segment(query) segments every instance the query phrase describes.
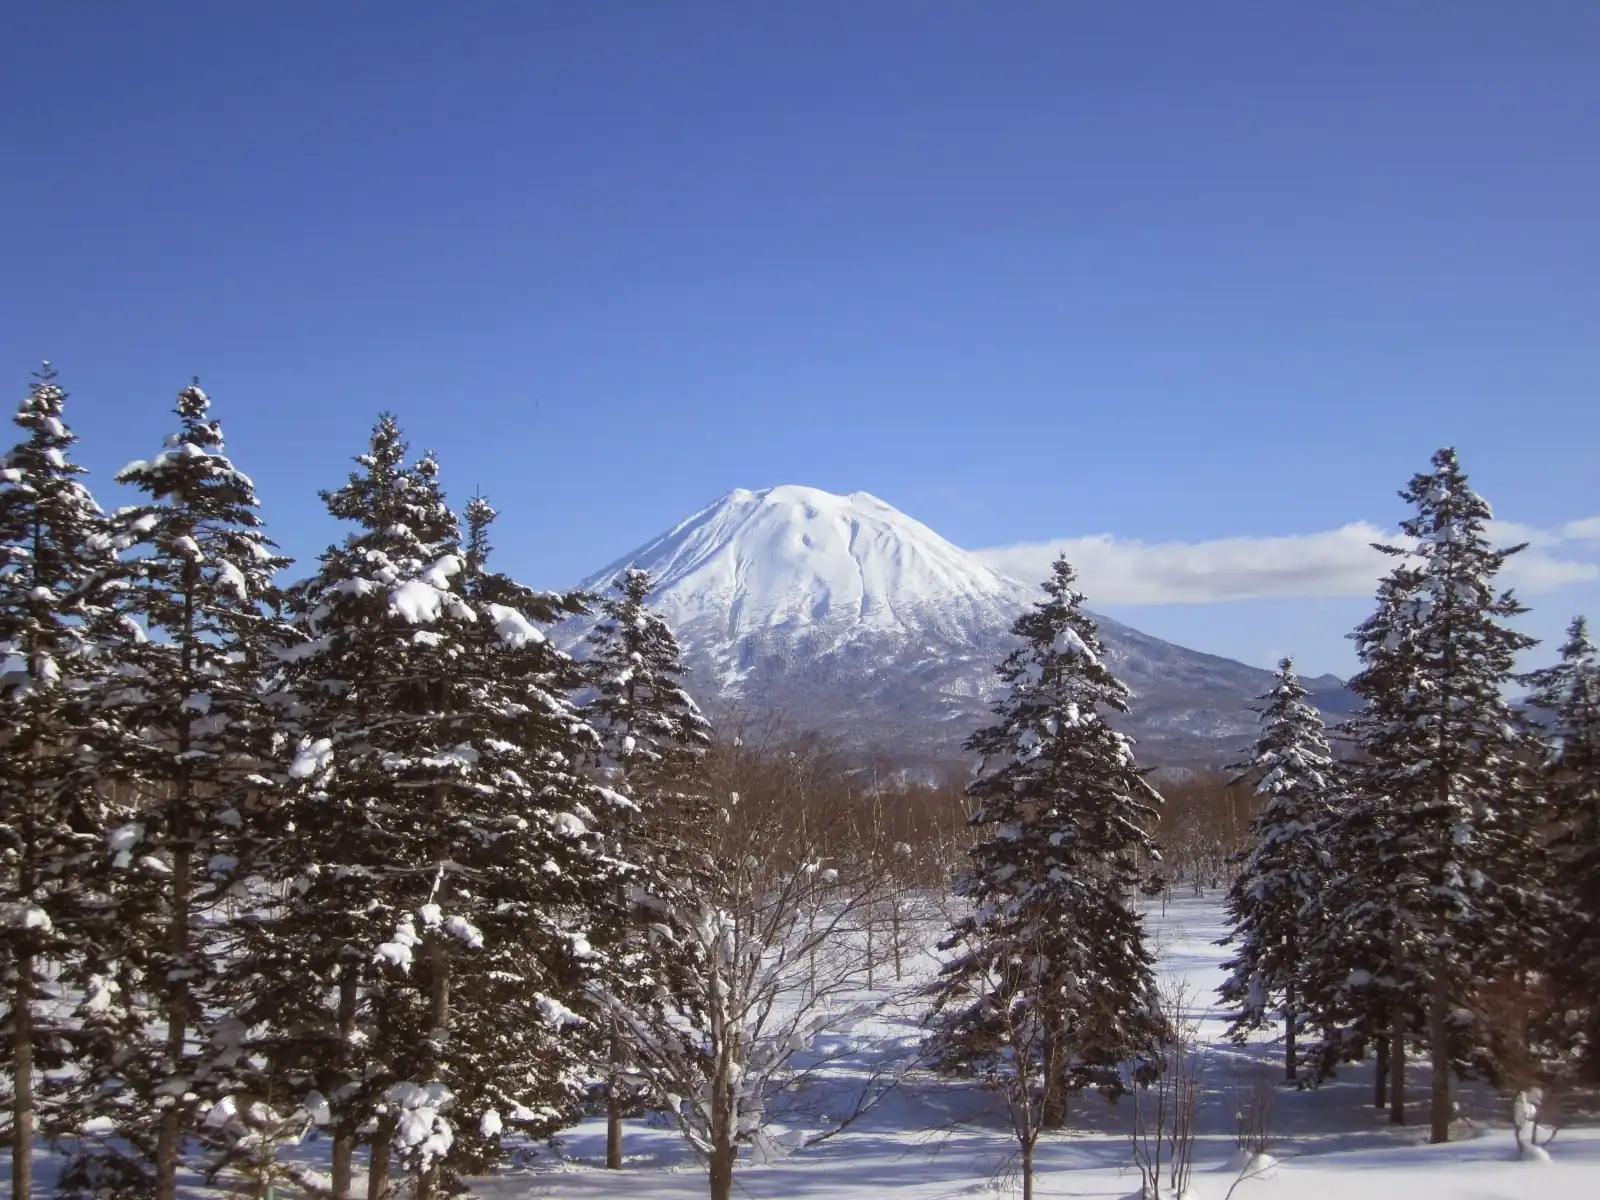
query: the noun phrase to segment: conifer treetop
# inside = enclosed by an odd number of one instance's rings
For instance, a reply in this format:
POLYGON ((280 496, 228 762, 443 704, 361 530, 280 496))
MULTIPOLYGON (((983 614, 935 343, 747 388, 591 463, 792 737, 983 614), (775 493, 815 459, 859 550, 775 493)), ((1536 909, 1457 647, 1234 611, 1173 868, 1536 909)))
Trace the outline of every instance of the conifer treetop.
POLYGON ((25 692, 51 687, 62 678, 61 656, 90 648, 95 636, 88 624, 103 614, 100 601, 90 595, 114 570, 113 552, 101 508, 79 478, 86 470, 67 457, 77 440, 63 419, 66 396, 50 363, 44 363, 12 420, 28 436, 0 458, 0 604, 0 649, 11 648, 0 656, 0 688, 25 692))
POLYGON ((151 459, 131 461, 116 474, 117 481, 145 490, 157 502, 183 492, 193 502, 250 529, 261 525, 253 481, 237 469, 224 453, 224 436, 219 422, 206 419, 211 400, 196 383, 180 391, 174 409, 181 422, 179 430, 167 436, 165 448, 151 459))
POLYGON ((1259 714, 1261 729, 1252 757, 1233 768, 1239 772, 1231 782, 1240 784, 1254 776, 1257 795, 1272 796, 1307 785, 1320 789, 1327 786, 1332 759, 1322 715, 1305 699, 1309 694, 1294 669, 1292 658, 1286 656, 1279 661, 1273 684, 1258 700, 1264 702, 1253 710, 1259 714))
POLYGON ((1017 618, 1011 631, 1025 642, 998 664, 997 673, 1007 690, 993 709, 1000 722, 977 732, 967 741, 967 749, 981 755, 978 774, 968 794, 1020 795, 1060 774, 1065 758, 1100 758, 1144 802, 1157 798, 1133 764, 1132 739, 1108 727, 1100 708, 1127 713, 1130 691, 1104 664, 1096 625, 1082 607, 1085 596, 1074 588, 1075 572, 1064 556, 1056 561, 1043 587, 1046 596, 1017 618))
POLYGON ((1589 637, 1586 619, 1580 615, 1571 620, 1557 665, 1529 673, 1523 681, 1530 689, 1528 699, 1533 706, 1550 714, 1548 765, 1580 770, 1600 768, 1600 652, 1589 637))
MULTIPOLYGON (((127 564, 133 580, 149 585, 130 594, 130 602, 147 624, 171 629, 192 618, 203 627, 217 621, 241 631, 240 621, 252 623, 263 616, 261 606, 275 597, 273 575, 288 563, 265 532, 253 481, 227 457, 221 423, 209 417, 210 399, 196 382, 180 391, 174 408, 180 427, 165 438, 163 449, 150 459, 130 462, 117 473, 116 479, 147 494, 147 501, 120 509, 113 517, 120 546, 132 552, 127 564), (196 614, 186 617, 178 593, 190 594, 200 606, 196 614)), ((212 657, 199 643, 195 644, 202 657, 212 657)))
POLYGON ((648 572, 630 567, 617 578, 612 593, 599 599, 601 618, 587 639, 591 647, 590 674, 597 693, 586 709, 590 721, 601 732, 611 767, 636 769, 650 765, 684 767, 702 755, 710 740, 709 724, 680 681, 687 672, 676 637, 664 620, 645 605, 653 585, 648 572))

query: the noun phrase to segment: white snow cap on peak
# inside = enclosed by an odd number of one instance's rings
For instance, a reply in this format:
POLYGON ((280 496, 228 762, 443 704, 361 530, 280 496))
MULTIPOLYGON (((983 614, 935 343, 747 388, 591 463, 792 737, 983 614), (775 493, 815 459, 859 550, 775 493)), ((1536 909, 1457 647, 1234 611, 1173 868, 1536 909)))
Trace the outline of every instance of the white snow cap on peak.
POLYGON ((1019 603, 1033 599, 1033 589, 1005 577, 876 496, 863 491, 840 495, 802 485, 782 485, 758 491, 737 488, 584 583, 586 590, 604 590, 630 566, 649 571, 654 584, 651 605, 677 629, 709 622, 734 639, 766 630, 821 626, 910 632, 943 621, 961 622, 1003 611, 1007 623, 1019 603))

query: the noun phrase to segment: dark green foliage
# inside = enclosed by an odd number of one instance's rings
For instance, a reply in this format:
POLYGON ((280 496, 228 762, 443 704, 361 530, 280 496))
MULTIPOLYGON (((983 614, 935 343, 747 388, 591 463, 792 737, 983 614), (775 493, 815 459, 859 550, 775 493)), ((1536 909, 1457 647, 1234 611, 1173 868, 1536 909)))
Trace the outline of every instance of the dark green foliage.
POLYGON ((93 1013, 63 1014, 57 1001, 64 987, 101 998, 99 945, 116 925, 106 898, 106 831, 124 820, 126 809, 100 781, 99 750, 109 731, 95 700, 120 628, 109 604, 117 563, 105 519, 69 457, 76 439, 62 419, 66 397, 46 364, 13 418, 26 437, 0 459, 0 884, 0 1006, 6 1011, 2 1041, 10 1069, 14 1180, 25 1192, 30 1176, 30 1131, 54 1132, 73 1127, 85 1094, 77 1078, 61 1069, 81 1057, 93 1013))
POLYGON ((1250 780, 1264 801, 1252 824, 1255 845, 1242 859, 1226 903, 1232 929, 1226 941, 1239 947, 1226 966, 1232 973, 1219 989, 1223 1001, 1237 1009, 1229 1033, 1238 1040, 1272 1022, 1274 1008, 1281 1015, 1287 1036, 1286 1071, 1291 1080, 1296 1074, 1295 1039, 1303 1012, 1300 994, 1306 948, 1316 941, 1311 921, 1333 863, 1325 841, 1337 776, 1320 714, 1304 701, 1308 693, 1294 672, 1291 659, 1282 659, 1273 688, 1260 698, 1262 731, 1238 781, 1250 780))
MULTIPOLYGON (((261 768, 275 756, 280 734, 261 685, 285 634, 274 613, 273 573, 285 563, 264 534, 252 483, 224 454, 221 426, 208 416, 209 400, 196 385, 180 391, 175 409, 181 425, 155 457, 123 467, 117 479, 145 494, 146 500, 115 514, 112 525, 125 552, 119 606, 130 634, 117 649, 115 684, 103 698, 124 734, 102 762, 107 774, 139 796, 138 812, 114 834, 116 934, 107 951, 118 971, 117 1003, 106 1009, 107 1037, 89 1072, 100 1088, 99 1116, 110 1121, 132 1157, 114 1170, 123 1177, 144 1177, 159 1196, 171 1195, 184 1139, 197 1127, 200 1111, 224 1088, 229 1056, 212 1021, 217 994, 218 906, 239 878, 250 814, 274 787, 261 768)), ((78 1190, 88 1190, 104 1163, 68 1176, 78 1190)))
POLYGON ((1548 719, 1543 773, 1553 831, 1549 851, 1549 883, 1557 913, 1550 957, 1559 1002, 1555 1007, 1554 1033, 1562 1047, 1579 1058, 1590 1076, 1600 1076, 1600 654, 1589 637, 1585 620, 1580 616, 1572 621, 1558 664, 1528 675, 1529 703, 1548 719))
POLYGON ((496 1152, 500 1127, 544 1135, 567 1123, 583 1083, 586 1042, 576 1013, 586 985, 606 964, 587 939, 595 909, 613 905, 622 871, 596 833, 609 799, 577 774, 592 737, 565 697, 582 682, 575 665, 551 647, 538 626, 580 610, 575 600, 532 591, 487 568, 490 507, 474 501, 466 547, 445 504, 431 457, 409 465, 397 425, 386 415, 346 487, 324 495, 330 512, 356 524, 352 536, 326 550, 316 575, 289 590, 301 642, 287 654, 285 684, 298 743, 287 773, 296 783, 266 876, 284 895, 253 929, 238 995, 251 998, 242 1019, 271 1031, 269 1052, 285 1099, 327 1109, 336 1131, 346 1138, 370 1124, 431 1187, 435 1168, 476 1167, 496 1152))
POLYGON ((1008 694, 994 708, 999 721, 971 737, 966 747, 980 756, 979 773, 967 791, 980 805, 971 822, 981 838, 971 852, 972 870, 957 891, 972 905, 941 946, 957 952, 934 986, 931 1050, 938 1068, 955 1073, 1014 1074, 1006 1058, 1021 1037, 1055 1068, 1042 1083, 1046 1125, 1059 1123, 1066 1093, 1093 1086, 1113 1095, 1141 1074, 1164 1031, 1154 997, 1153 959, 1133 904, 1141 857, 1154 853, 1149 828, 1160 800, 1134 763, 1129 739, 1108 727, 1103 711, 1126 712, 1128 692, 1102 663, 1095 625, 1083 610, 1071 567, 1062 559, 1045 585, 1046 598, 1016 620, 1013 632, 1024 642, 997 667, 1008 694))
POLYGON ((1379 588, 1379 609, 1354 633, 1364 668, 1350 683, 1364 704, 1350 727, 1363 756, 1336 841, 1343 874, 1332 886, 1348 907, 1327 913, 1318 992, 1325 1014, 1383 1011, 1407 1037, 1424 1032, 1435 1067, 1434 1137, 1447 1134, 1449 1066, 1483 1058, 1486 1044, 1473 983, 1535 965, 1549 940, 1549 912, 1538 869, 1541 805, 1528 768, 1537 749, 1505 697, 1517 654, 1534 643, 1506 623, 1524 611, 1511 592, 1496 592, 1493 581, 1517 547, 1497 551, 1486 538, 1489 506, 1471 490, 1452 450, 1445 449, 1400 495, 1415 511, 1401 526, 1412 545, 1379 547, 1398 561, 1379 588), (1374 960, 1358 955, 1385 946, 1374 960))

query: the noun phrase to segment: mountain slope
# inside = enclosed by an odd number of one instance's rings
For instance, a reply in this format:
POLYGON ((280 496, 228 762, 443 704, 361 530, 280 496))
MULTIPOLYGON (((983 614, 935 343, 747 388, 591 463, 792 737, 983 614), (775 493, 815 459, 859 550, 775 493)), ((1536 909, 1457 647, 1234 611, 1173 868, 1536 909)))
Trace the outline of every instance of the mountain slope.
MULTIPOLYGON (((986 718, 995 688, 993 666, 1012 644, 1009 627, 1036 589, 1001 575, 920 523, 866 492, 840 496, 793 484, 754 492, 737 489, 583 582, 583 588, 602 591, 627 566, 649 570, 657 586, 651 603, 679 634, 692 670, 691 689, 709 711, 778 709, 792 727, 820 730, 859 751, 875 749, 905 764, 955 761, 963 738, 986 718)), ((1173 645, 1099 617, 1109 664, 1136 693, 1135 711, 1128 725, 1149 761, 1179 762, 1220 757, 1251 735, 1256 717, 1245 706, 1270 683, 1270 673, 1173 645)), ((1330 708, 1342 708, 1343 686, 1330 677, 1310 682, 1330 708)), ((585 627, 577 623, 558 632, 558 641, 576 647, 585 627)))

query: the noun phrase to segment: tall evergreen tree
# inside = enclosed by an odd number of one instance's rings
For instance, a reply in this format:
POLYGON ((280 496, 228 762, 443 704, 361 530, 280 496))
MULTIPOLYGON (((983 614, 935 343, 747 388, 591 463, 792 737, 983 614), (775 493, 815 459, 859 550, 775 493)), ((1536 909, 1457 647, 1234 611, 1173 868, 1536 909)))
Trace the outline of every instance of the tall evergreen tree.
POLYGON ((1552 956, 1563 999, 1571 1001, 1571 1024, 1560 1033, 1591 1074, 1600 1074, 1600 653, 1589 637, 1584 618, 1573 619, 1557 665, 1530 674, 1528 702, 1548 717, 1545 783, 1554 831, 1550 847, 1550 882, 1559 914, 1558 936, 1553 939, 1552 956))
MULTIPOLYGON (((1532 743, 1505 698, 1517 653, 1535 643, 1505 623, 1525 610, 1509 591, 1495 592, 1495 578, 1519 546, 1497 551, 1485 535, 1491 509, 1470 487, 1453 450, 1442 449, 1400 495, 1416 510, 1401 526, 1413 545, 1378 547, 1399 560, 1380 588, 1380 609, 1356 635, 1365 668, 1350 683, 1365 704, 1356 725, 1367 761, 1361 772, 1368 840, 1359 848, 1363 924, 1375 918, 1387 926, 1392 948, 1387 968, 1398 986, 1426 978, 1427 1043, 1434 1072, 1430 1112, 1433 1140, 1447 1141, 1452 1110, 1451 1069, 1477 1047, 1476 1031, 1460 1017, 1474 1005, 1473 980, 1506 972, 1538 950, 1546 936, 1543 899, 1534 874, 1540 813, 1527 769, 1532 743)), ((1403 1060, 1403 1041, 1397 1028, 1390 1055, 1403 1060)))
POLYGON ((104 589, 115 574, 115 556, 102 512, 80 478, 84 470, 67 457, 77 440, 63 421, 65 395, 47 363, 13 418, 26 437, 0 460, 0 728, 0 963, 11 1091, 12 1191, 19 1199, 30 1195, 38 1078, 70 1062, 72 1029, 40 1000, 53 989, 51 977, 83 967, 85 949, 104 929, 103 880, 96 880, 106 831, 119 823, 116 805, 93 778, 97 720, 91 693, 105 666, 105 642, 118 636, 104 589))
POLYGON ((264 533, 253 484, 225 455, 222 427, 209 416, 210 401, 197 385, 177 395, 179 426, 155 457, 125 466, 116 478, 146 495, 145 501, 117 512, 113 523, 128 552, 120 609, 143 632, 120 650, 121 687, 109 699, 127 732, 106 765, 137 791, 140 811, 114 834, 118 943, 126 975, 117 1041, 92 1067, 111 1120, 130 1155, 117 1162, 85 1158, 67 1180, 77 1190, 123 1190, 171 1200, 183 1143, 205 1098, 219 1083, 213 1049, 224 1036, 212 1023, 219 949, 212 938, 217 904, 236 880, 239 860, 233 849, 270 779, 260 772, 276 751, 276 719, 262 692, 262 678, 284 636, 274 612, 273 572, 286 563, 264 533), (159 1041, 146 1035, 152 1023, 163 1028, 159 1041))
POLYGON ((579 606, 568 599, 536 593, 486 569, 488 505, 475 506, 467 546, 444 502, 431 456, 410 465, 394 418, 383 416, 346 487, 323 495, 331 514, 357 526, 350 537, 326 550, 317 575, 290 590, 302 641, 285 666, 300 746, 287 774, 302 782, 288 813, 275 867, 288 887, 285 900, 259 926, 251 959, 257 1001, 240 1019, 272 1031, 281 1091, 334 1126, 334 1193, 349 1192, 352 1139, 363 1129, 372 1134, 371 1195, 383 1194, 392 1150, 430 1191, 444 1168, 480 1162, 507 1127, 545 1134, 565 1122, 575 1101, 584 1054, 572 1031, 585 983, 603 966, 587 935, 594 908, 608 904, 620 866, 603 854, 595 808, 606 801, 577 775, 587 733, 565 696, 581 682, 573 663, 552 648, 537 626, 579 606), (275 985, 279 978, 317 980, 313 987, 275 985))
POLYGON ((1254 780, 1256 794, 1266 799, 1251 825, 1256 845, 1242 859, 1226 903, 1232 929, 1225 941, 1239 947, 1227 966, 1231 973, 1219 990, 1224 1002, 1239 1007, 1229 1031, 1237 1039, 1270 1023, 1273 1008, 1282 1014, 1285 1031, 1285 1072, 1289 1081, 1297 1078, 1296 1037, 1303 1014, 1300 986, 1306 973, 1305 950, 1315 940, 1307 924, 1325 884, 1332 859, 1322 841, 1331 815, 1330 799, 1337 780, 1322 717, 1311 705, 1289 658, 1282 659, 1272 688, 1261 697, 1261 733, 1237 781, 1254 780))
MULTIPOLYGON (((709 724, 680 682, 686 673, 677 639, 665 621, 645 606, 652 585, 647 572, 629 568, 618 578, 613 594, 600 600, 601 618, 589 637, 588 680, 593 693, 583 713, 601 741, 597 770, 602 781, 628 799, 614 831, 618 855, 634 869, 614 952, 618 984, 633 991, 628 1000, 637 1005, 653 1004, 660 993, 685 994, 680 976, 695 943, 672 929, 674 915, 688 910, 687 899, 703 892, 712 867, 707 857, 706 830, 712 811, 703 761, 711 740, 709 724)), ((624 1075, 627 1057, 620 1028, 612 1021, 609 1038, 607 1167, 621 1167, 621 1111, 628 1092, 624 1075)))
MULTIPOLYGON (((1416 965, 1423 957, 1423 941, 1415 925, 1396 922, 1388 897, 1395 888, 1414 885, 1405 859, 1388 853, 1394 803, 1365 760, 1344 763, 1334 810, 1322 839, 1333 864, 1307 924, 1315 940, 1306 950, 1302 989, 1307 1025, 1319 1031, 1314 1053, 1318 1083, 1332 1076, 1339 1065, 1376 1048, 1378 1060, 1374 1102, 1400 1124, 1405 1118, 1405 1045, 1423 1029, 1416 965)), ((1403 616, 1409 601, 1393 577, 1379 583, 1376 612, 1351 634, 1363 665, 1361 710, 1340 728, 1343 740, 1358 747, 1383 734, 1390 737, 1392 754, 1403 753, 1399 741, 1408 728, 1417 738, 1405 753, 1422 754, 1422 730, 1407 723, 1401 704, 1416 668, 1414 640, 1403 616)))
POLYGON ((940 945, 957 952, 933 986, 931 1050, 940 1069, 983 1074, 1012 1053, 1007 1030, 1037 1030, 1029 1042, 1052 1068, 1043 1081, 1045 1126, 1061 1123, 1068 1093, 1092 1086, 1114 1095, 1123 1087, 1129 1062, 1138 1074, 1165 1032, 1155 1004, 1152 954, 1133 902, 1141 855, 1154 854, 1150 830, 1160 798, 1136 766, 1128 737, 1109 728, 1105 713, 1128 711, 1128 691, 1103 664, 1098 636, 1068 563, 1061 558, 1043 587, 1047 597, 1018 618, 1012 630, 1022 642, 996 669, 1006 693, 994 709, 998 722, 971 736, 966 747, 980 756, 979 772, 967 791, 980 804, 970 821, 981 837, 971 852, 972 871, 957 890, 973 906, 940 945))

